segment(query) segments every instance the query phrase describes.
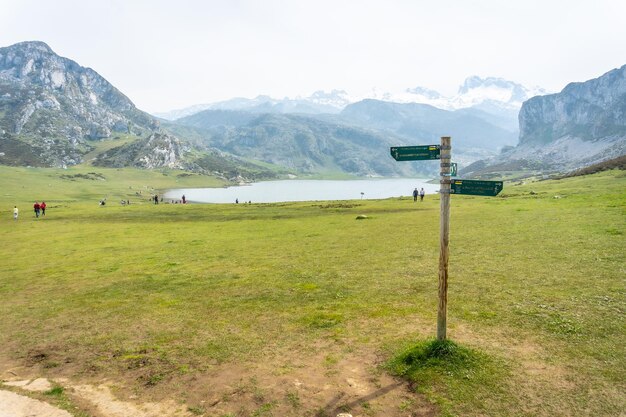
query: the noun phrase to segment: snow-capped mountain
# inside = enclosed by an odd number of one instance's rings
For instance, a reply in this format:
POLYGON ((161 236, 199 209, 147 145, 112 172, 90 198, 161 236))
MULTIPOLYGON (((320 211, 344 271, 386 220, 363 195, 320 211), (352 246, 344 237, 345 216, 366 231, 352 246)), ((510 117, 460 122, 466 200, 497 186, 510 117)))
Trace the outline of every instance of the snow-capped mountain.
POLYGON ((483 78, 476 76, 472 76, 467 78, 459 88, 457 94, 453 96, 443 96, 436 91, 421 87, 410 88, 398 93, 392 93, 388 95, 390 101, 402 103, 417 103, 428 104, 446 110, 455 110, 479 106, 486 104, 496 104, 500 107, 505 108, 519 110, 524 101, 534 96, 548 94, 545 90, 539 87, 529 88, 517 83, 500 78, 491 77, 483 78))
POLYGON ((156 116, 170 120, 174 120, 193 115, 205 110, 227 110, 246 111, 254 113, 304 113, 302 114, 338 113, 349 104, 359 100, 355 100, 342 90, 333 90, 329 92, 319 90, 307 97, 303 97, 276 99, 266 95, 260 95, 252 99, 244 98, 234 98, 229 100, 212 103, 201 104, 168 112, 159 113, 155 113, 156 116))
POLYGON ((500 78, 471 76, 466 79, 454 96, 445 96, 434 90, 419 86, 396 92, 382 91, 374 87, 367 93, 359 95, 350 95, 345 90, 317 91, 307 97, 303 97, 276 99, 266 95, 260 95, 253 99, 243 98, 236 98, 220 102, 197 105, 155 115, 166 119, 174 120, 206 110, 236 110, 257 113, 302 113, 307 114, 338 113, 348 105, 367 99, 373 99, 387 102, 428 104, 443 110, 469 109, 497 117, 503 120, 501 126, 511 130, 517 130, 517 113, 524 101, 534 96, 546 94, 546 91, 540 88, 528 88, 520 84, 500 78))

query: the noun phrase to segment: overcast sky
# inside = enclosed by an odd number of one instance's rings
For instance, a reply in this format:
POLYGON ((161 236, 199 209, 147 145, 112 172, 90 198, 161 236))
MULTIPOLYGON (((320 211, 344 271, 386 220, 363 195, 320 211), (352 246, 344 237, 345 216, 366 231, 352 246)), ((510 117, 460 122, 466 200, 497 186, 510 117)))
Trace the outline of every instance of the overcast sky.
POLYGON ((447 0, 222 0, 0 0, 0 47, 28 40, 43 40, 57 53, 95 70, 123 92, 141 109, 152 112, 163 111, 236 97, 253 97, 264 93, 278 98, 308 95, 317 90, 343 89, 356 96, 375 88, 382 91, 396 91, 417 86, 432 88, 444 94, 453 94, 466 77, 472 75, 501 77, 530 86, 539 86, 551 91, 559 91, 570 81, 584 81, 626 64, 626 0, 447 0))

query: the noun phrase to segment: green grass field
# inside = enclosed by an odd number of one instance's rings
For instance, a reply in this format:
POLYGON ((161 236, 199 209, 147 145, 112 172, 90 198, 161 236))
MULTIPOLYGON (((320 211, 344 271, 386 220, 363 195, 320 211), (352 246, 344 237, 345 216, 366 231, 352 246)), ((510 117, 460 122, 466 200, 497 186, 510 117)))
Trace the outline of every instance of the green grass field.
MULTIPOLYGON (((378 369, 406 376, 420 397, 434 404, 438 415, 481 416, 617 416, 626 411, 626 176, 624 171, 610 171, 590 176, 506 186, 499 197, 452 196, 448 336, 467 350, 466 361, 402 368, 393 359, 435 335, 439 238, 439 199, 429 195, 421 205, 409 198, 368 201, 234 205, 148 205, 149 193, 169 188, 222 185, 215 179, 171 171, 108 170, 91 167, 63 170, 0 167, 2 187, 0 198, 0 364, 23 364, 53 378, 60 376, 81 380, 112 379, 122 381, 140 395, 185 398, 185 383, 231 365, 244 369, 264 362, 283 373, 321 348, 328 351, 323 363, 329 373, 341 357, 374 351, 380 358, 378 369), (31 207, 35 199, 48 202, 47 217, 35 220, 31 207), (21 209, 19 222, 11 219, 15 203, 21 209), (109 204, 100 208, 96 202, 107 195, 109 204), (131 206, 119 206, 118 199, 131 199, 131 206), (367 220, 354 220, 359 213, 369 216, 367 220)), ((275 399, 267 392, 257 415, 321 415, 301 408, 289 414, 280 412, 286 403, 299 404, 292 394, 275 399)), ((369 411, 363 404, 361 415, 386 415, 369 411)))

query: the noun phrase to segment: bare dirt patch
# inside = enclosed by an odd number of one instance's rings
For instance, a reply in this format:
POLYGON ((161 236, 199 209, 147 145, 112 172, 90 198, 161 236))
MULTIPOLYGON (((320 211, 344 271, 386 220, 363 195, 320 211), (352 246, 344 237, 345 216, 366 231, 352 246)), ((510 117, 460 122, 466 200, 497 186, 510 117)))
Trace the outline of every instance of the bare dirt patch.
POLYGON ((392 378, 380 369, 381 359, 373 352, 366 349, 352 349, 331 344, 296 352, 274 352, 254 363, 241 364, 231 363, 215 364, 202 371, 197 371, 184 375, 175 375, 151 385, 139 380, 135 372, 111 375, 111 379, 103 380, 95 376, 75 375, 68 378, 54 377, 53 372, 64 370, 46 368, 38 361, 28 356, 26 366, 20 368, 4 366, 0 374, 4 380, 23 381, 13 383, 23 388, 32 382, 38 373, 45 373, 64 388, 66 393, 79 408, 93 417, 228 416, 334 417, 341 413, 350 413, 353 417, 364 416, 406 417, 433 416, 437 414, 434 407, 410 388, 406 382, 392 378), (25 380, 27 373, 31 379, 25 380))

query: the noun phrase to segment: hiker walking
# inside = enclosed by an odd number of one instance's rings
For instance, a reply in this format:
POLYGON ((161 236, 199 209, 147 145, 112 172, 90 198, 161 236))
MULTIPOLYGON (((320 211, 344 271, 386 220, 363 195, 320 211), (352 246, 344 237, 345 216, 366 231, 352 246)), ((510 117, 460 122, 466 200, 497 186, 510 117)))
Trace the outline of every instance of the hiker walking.
POLYGON ((46 204, 43 200, 42 203, 40 205, 41 212, 41 216, 45 216, 46 204))
POLYGON ((182 195, 182 204, 186 204, 186 199, 185 195, 182 195))
POLYGON ((14 206, 13 213, 13 217, 16 222, 18 219, 19 211, 17 207, 18 206, 14 206))
POLYGON ((33 207, 36 218, 38 218, 40 214, 40 208, 41 208, 39 203, 37 202, 35 202, 33 207))
POLYGON ((422 202, 424 198, 425 194, 425 193, 423 186, 420 190, 419 194, 420 196, 420 202, 422 202))
POLYGON ((159 202, 158 195, 155 194, 154 199, 154 204, 157 204, 157 206, 159 202))
POLYGON ((416 203, 418 195, 418 191, 416 187, 413 192, 414 203, 415 201, 416 203))

